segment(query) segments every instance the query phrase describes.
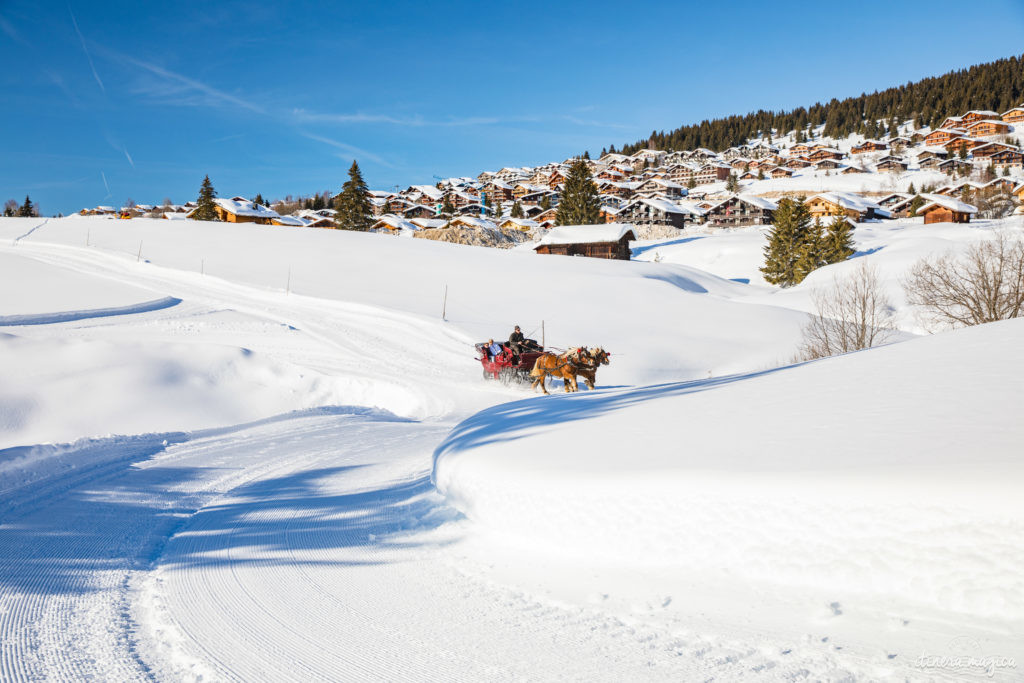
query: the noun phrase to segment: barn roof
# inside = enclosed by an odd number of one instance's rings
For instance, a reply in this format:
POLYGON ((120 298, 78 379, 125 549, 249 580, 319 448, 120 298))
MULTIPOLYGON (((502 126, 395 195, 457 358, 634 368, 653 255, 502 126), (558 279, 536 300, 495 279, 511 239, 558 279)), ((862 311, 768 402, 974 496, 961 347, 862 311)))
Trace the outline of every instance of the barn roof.
POLYGON ((562 226, 553 227, 537 244, 535 248, 543 245, 562 244, 598 243, 616 242, 626 235, 630 235, 635 239, 634 225, 625 223, 609 223, 605 224, 562 226))
POLYGON ((933 207, 941 207, 949 209, 956 212, 973 214, 977 212, 977 207, 960 201, 952 197, 943 195, 929 194, 920 195, 925 198, 927 203, 918 210, 918 213, 922 213, 933 207))

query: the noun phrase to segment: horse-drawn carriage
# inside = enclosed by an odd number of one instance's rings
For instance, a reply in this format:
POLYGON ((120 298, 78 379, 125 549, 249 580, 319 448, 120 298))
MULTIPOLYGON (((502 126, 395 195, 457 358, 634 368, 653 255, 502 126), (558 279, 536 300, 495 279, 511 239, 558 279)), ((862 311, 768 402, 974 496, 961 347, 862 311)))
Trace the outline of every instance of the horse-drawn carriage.
POLYGON ((485 379, 496 379, 507 385, 514 383, 531 383, 535 388, 539 385, 546 395, 545 378, 549 376, 563 380, 566 392, 577 392, 577 376, 583 377, 589 389, 595 389, 596 373, 598 366, 609 364, 610 354, 600 347, 590 348, 579 347, 560 354, 547 352, 533 340, 527 340, 516 348, 507 343, 499 343, 500 352, 492 355, 489 342, 475 344, 485 379))
POLYGON ((479 355, 478 359, 482 365, 484 378, 498 380, 507 385, 514 383, 527 383, 531 381, 530 373, 537 359, 544 353, 544 348, 535 343, 528 345, 517 353, 506 343, 499 343, 502 351, 496 355, 492 355, 488 349, 488 343, 476 343, 475 347, 479 355))

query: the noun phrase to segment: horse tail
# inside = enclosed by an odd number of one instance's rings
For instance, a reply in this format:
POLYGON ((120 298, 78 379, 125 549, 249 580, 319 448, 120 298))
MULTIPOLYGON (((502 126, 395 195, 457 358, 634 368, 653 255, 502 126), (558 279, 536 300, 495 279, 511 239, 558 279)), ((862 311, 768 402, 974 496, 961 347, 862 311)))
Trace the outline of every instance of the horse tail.
POLYGON ((533 367, 529 373, 531 377, 538 377, 544 374, 541 366, 542 360, 546 357, 543 355, 537 358, 535 362, 533 367))

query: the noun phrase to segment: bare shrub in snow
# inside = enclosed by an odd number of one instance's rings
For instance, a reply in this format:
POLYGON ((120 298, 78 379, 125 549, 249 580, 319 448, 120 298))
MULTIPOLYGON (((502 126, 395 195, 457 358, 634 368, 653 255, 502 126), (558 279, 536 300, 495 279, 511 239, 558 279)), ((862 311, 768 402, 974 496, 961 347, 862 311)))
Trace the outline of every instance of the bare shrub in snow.
POLYGON ((801 343, 796 360, 810 360, 858 350, 882 344, 892 336, 893 331, 891 327, 892 307, 882 288, 876 267, 862 263, 850 278, 835 279, 831 288, 813 292, 811 296, 816 312, 803 330, 801 343))
POLYGON ((1024 313, 1024 240, 997 231, 993 239, 975 243, 961 256, 947 254, 923 258, 914 265, 903 283, 908 302, 921 308, 925 321, 935 328, 967 326, 1018 317, 1024 313))
POLYGON ((981 191, 972 199, 978 210, 977 217, 989 219, 1001 218, 1011 215, 1017 206, 1016 197, 1008 191, 1002 190, 981 191))

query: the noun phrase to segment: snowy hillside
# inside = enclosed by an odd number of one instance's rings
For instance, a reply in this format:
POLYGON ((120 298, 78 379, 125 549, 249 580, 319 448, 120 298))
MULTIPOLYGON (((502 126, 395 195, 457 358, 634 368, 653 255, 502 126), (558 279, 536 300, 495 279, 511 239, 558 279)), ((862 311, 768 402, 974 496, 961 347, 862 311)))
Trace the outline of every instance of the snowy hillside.
POLYGON ((560 257, 340 231, 182 221, 0 218, 0 679, 209 680, 445 680, 949 679, 946 670, 916 666, 920 654, 948 654, 950 638, 964 635, 984 653, 1019 657, 1021 511, 1012 487, 1018 479, 1019 320, 915 340, 921 331, 901 297, 898 279, 915 259, 1022 226, 1019 218, 939 226, 907 220, 858 225, 856 259, 822 269, 791 290, 768 287, 759 275, 764 239, 761 229, 701 230, 682 238, 637 244, 632 262, 560 257), (907 342, 790 368, 812 292, 860 262, 878 265, 907 342), (472 343, 507 336, 514 324, 539 337, 542 320, 549 346, 602 345, 613 353, 593 392, 547 398, 482 380, 472 343))

